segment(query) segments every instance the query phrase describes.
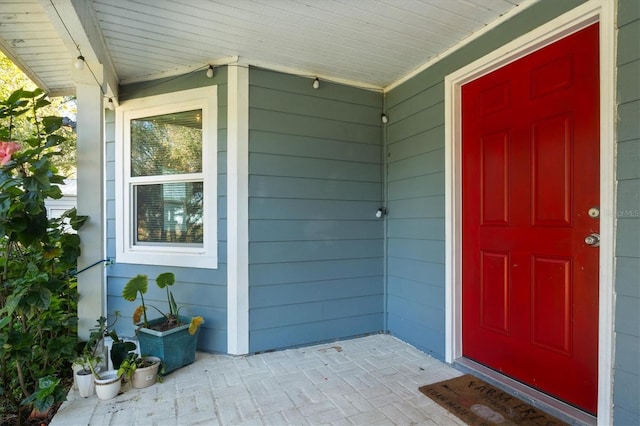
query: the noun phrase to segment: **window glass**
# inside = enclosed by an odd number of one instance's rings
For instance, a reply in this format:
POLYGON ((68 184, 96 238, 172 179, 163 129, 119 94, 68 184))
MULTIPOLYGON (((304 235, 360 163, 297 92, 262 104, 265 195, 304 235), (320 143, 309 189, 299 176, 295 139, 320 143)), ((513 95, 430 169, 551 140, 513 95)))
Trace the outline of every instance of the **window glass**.
POLYGON ((165 175, 189 173, 197 173, 202 171, 202 109, 140 118, 131 120, 131 177, 165 175))
POLYGON ((136 185, 135 188, 136 240, 135 244, 172 243, 182 243, 201 247, 203 242, 203 187, 202 182, 182 182, 174 183, 143 185, 136 185))

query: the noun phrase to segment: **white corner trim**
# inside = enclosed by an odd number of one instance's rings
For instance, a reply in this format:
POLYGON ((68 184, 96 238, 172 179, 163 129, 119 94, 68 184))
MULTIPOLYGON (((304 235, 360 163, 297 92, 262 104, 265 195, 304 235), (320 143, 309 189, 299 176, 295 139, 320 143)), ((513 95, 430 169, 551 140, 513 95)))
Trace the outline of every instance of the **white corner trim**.
POLYGON ((614 326, 615 310, 615 254, 616 184, 616 118, 617 114, 616 97, 617 74, 616 67, 616 13, 614 2, 603 0, 599 9, 600 17, 600 155, 600 197, 601 207, 600 232, 602 239, 600 246, 600 259, 599 278, 600 282, 599 305, 599 360, 598 383, 598 424, 605 426, 613 423, 613 375, 615 356, 614 326))
POLYGON ((615 83, 616 79, 615 56, 615 3, 608 0, 591 0, 526 34, 451 74, 445 78, 445 234, 446 247, 445 317, 446 323, 445 360, 451 363, 462 356, 461 240, 461 213, 460 90, 462 85, 524 56, 584 27, 596 22, 600 23, 600 190, 601 211, 600 230, 602 238, 600 254, 598 406, 597 424, 606 425, 611 424, 613 419, 613 386, 614 336, 613 332, 614 316, 615 197, 615 83))
POLYGON ((227 135, 227 281, 227 353, 235 355, 247 354, 249 350, 249 303, 248 238, 248 150, 249 86, 248 82, 249 70, 246 66, 230 65, 228 69, 228 112, 227 135))

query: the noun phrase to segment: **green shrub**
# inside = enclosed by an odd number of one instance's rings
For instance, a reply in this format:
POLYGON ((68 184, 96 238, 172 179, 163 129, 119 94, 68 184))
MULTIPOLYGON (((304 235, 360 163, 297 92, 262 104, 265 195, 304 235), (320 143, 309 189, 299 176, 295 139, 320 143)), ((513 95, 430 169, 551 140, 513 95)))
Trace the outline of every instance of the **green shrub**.
POLYGON ((64 398, 64 393, 60 392, 60 373, 67 374, 74 358, 77 341, 77 299, 76 282, 73 276, 80 251, 80 240, 76 231, 87 218, 77 216, 74 208, 59 218, 48 218, 45 206, 45 198, 61 198, 60 186, 63 181, 51 159, 61 154, 59 146, 65 139, 59 133, 62 123, 61 117, 40 117, 37 112, 49 102, 40 90, 30 91, 18 90, 0 103, 0 384, 0 414, 17 413, 22 409, 45 409, 64 398), (14 121, 17 116, 26 117, 33 125, 33 134, 20 141, 15 141, 14 121))

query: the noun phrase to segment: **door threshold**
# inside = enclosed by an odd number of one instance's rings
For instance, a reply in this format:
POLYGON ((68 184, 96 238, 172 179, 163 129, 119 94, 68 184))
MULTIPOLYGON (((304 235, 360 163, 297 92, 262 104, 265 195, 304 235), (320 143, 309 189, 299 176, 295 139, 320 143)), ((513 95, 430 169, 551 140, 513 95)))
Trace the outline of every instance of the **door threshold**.
POLYGON ((498 387, 504 391, 514 396, 523 400, 527 403, 548 413, 571 425, 580 426, 593 426, 597 424, 597 418, 579 409, 528 386, 520 382, 503 375, 496 371, 467 358, 458 358, 453 362, 453 366, 457 369, 463 372, 477 375, 482 379, 498 387))

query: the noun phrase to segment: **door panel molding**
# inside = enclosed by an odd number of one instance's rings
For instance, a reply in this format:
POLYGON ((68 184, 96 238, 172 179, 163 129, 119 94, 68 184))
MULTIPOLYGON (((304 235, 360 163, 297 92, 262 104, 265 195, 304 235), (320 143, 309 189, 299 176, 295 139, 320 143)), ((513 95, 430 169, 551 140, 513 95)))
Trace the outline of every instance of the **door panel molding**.
POLYGON ((599 276, 599 356, 598 379, 598 424, 611 424, 613 412, 612 406, 613 326, 614 257, 615 183, 614 175, 615 169, 615 36, 614 3, 606 0, 592 0, 576 8, 453 73, 445 78, 445 226, 446 276, 445 305, 446 325, 445 358, 450 364, 462 357, 462 285, 461 262, 462 257, 461 214, 461 86, 467 82, 474 80, 596 22, 600 23, 600 206, 601 211, 600 224, 601 234, 599 276))

